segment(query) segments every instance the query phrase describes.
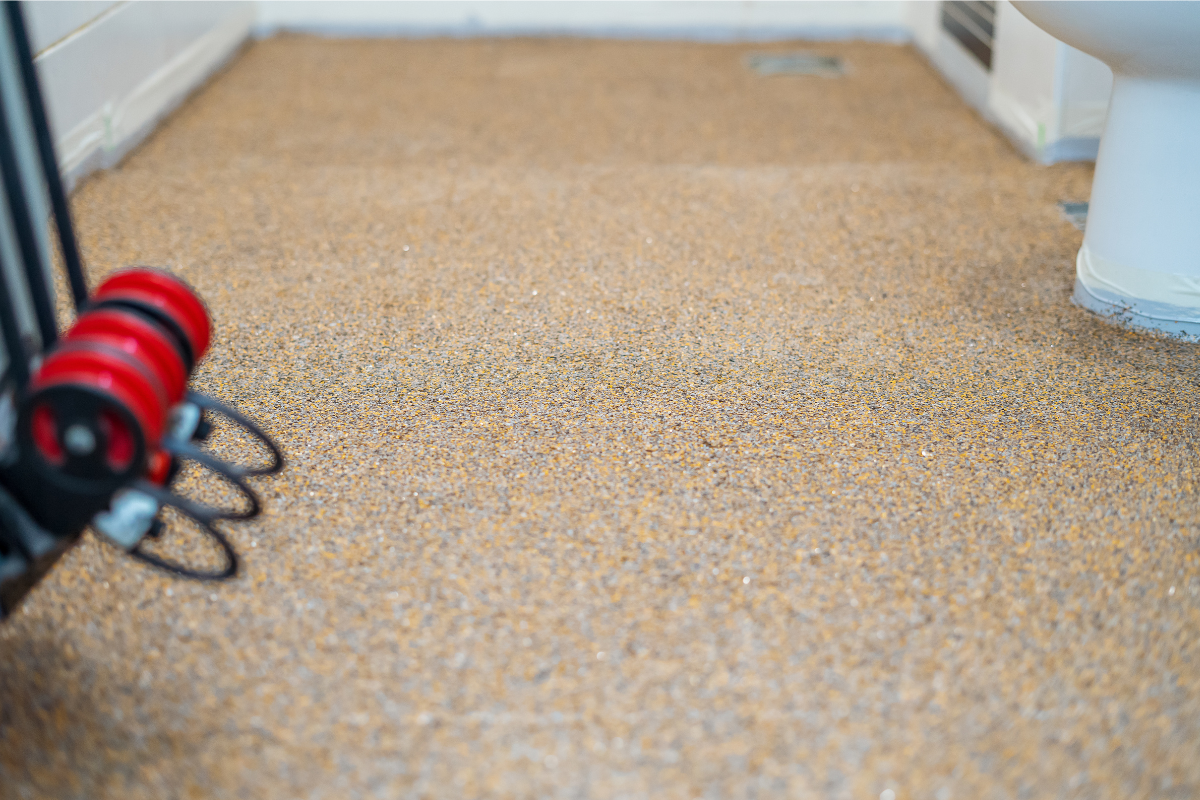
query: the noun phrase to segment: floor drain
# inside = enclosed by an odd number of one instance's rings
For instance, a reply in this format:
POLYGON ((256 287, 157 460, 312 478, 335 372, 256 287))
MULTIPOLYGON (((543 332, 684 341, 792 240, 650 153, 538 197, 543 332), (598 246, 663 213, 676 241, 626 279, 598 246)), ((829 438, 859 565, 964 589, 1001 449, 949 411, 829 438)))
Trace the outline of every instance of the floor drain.
POLYGON ((746 64, 760 75, 815 75, 825 77, 837 77, 846 74, 846 67, 841 58, 800 52, 785 54, 756 54, 746 57, 746 64))
POLYGON ((1059 201, 1058 206, 1063 217, 1072 224, 1079 230, 1085 230, 1089 204, 1088 202, 1073 202, 1059 201))

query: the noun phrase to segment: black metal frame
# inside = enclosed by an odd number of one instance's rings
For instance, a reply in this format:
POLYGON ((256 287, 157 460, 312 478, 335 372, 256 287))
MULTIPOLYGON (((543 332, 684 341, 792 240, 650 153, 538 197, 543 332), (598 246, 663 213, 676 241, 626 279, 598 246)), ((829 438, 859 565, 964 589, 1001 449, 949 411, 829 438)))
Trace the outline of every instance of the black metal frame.
POLYGON ((60 177, 52 137, 21 6, 17 0, 5 0, 4 6, 13 34, 14 42, 42 168, 46 180, 48 193, 59 236, 60 250, 76 310, 82 308, 88 298, 86 276, 76 237, 65 190, 60 177))
MULTIPOLYGON (((51 134, 22 9, 18 0, 4 0, 4 11, 12 37, 25 98, 12 98, 14 103, 24 102, 35 139, 44 183, 55 221, 60 252, 76 309, 81 308, 88 298, 87 282, 64 186, 59 173, 51 134)), ((35 228, 27 200, 13 140, 13 124, 7 107, 0 97, 0 168, 5 196, 18 245, 39 334, 41 352, 50 347, 58 339, 58 323, 42 255, 38 249, 35 228)), ((23 338, 19 327, 14 289, 4 275, 0 282, 0 329, 9 359, 8 369, 18 393, 27 385, 30 374, 30 360, 38 355, 23 338)))
POLYGON ((57 354, 73 347, 92 354, 107 348, 100 341, 81 339, 56 345, 59 334, 46 248, 38 216, 47 206, 54 216, 61 256, 77 314, 114 303, 140 314, 174 344, 189 375, 199 356, 173 318, 155 308, 121 299, 91 303, 84 268, 56 158, 20 2, 6 0, 0 23, 0 37, 11 33, 11 41, 0 41, 0 69, 19 72, 18 97, 8 97, 0 84, 0 181, 13 237, 9 253, 23 264, 0 264, 0 328, 10 365, 0 379, 0 404, 8 404, 16 419, 11 431, 0 430, 0 620, 7 616, 30 589, 77 540, 89 522, 136 559, 179 576, 202 580, 223 580, 237 574, 238 556, 216 523, 256 517, 262 504, 245 478, 274 474, 283 468, 283 456, 274 441, 248 418, 213 398, 189 391, 170 418, 168 434, 154 444, 154 452, 170 458, 169 468, 152 482, 145 477, 150 450, 143 441, 130 467, 104 473, 91 449, 52 463, 39 456, 34 437, 36 410, 49 407, 57 424, 88 428, 98 442, 104 442, 97 403, 109 403, 105 412, 128 411, 103 392, 96 393, 85 381, 29 386, 42 357, 52 346, 57 354), (190 519, 224 552, 226 565, 216 570, 195 570, 142 548, 146 538, 158 538, 162 523, 157 514, 169 506, 190 519), (213 414, 241 427, 266 447, 270 458, 264 466, 227 464, 192 443, 205 440, 213 414), (182 459, 193 462, 218 476, 245 499, 241 507, 214 509, 169 491, 182 459), (38 166, 30 168, 31 138, 36 144, 38 166))

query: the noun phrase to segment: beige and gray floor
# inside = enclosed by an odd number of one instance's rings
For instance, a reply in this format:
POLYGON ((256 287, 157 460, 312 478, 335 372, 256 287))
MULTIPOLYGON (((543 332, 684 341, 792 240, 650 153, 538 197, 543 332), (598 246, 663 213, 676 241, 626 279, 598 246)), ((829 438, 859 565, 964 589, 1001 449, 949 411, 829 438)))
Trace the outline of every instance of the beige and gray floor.
POLYGON ((136 564, 89 535, 0 629, 0 795, 6 798, 696 797, 897 798, 1191 797, 1200 792, 1200 509, 1195 468, 1199 409, 1195 346, 1114 329, 1069 302, 1079 234, 1055 203, 1088 198, 1089 165, 1034 166, 971 112, 910 48, 881 45, 816 45, 852 66, 845 78, 760 77, 744 67, 745 53, 796 47, 546 40, 344 41, 283 37, 255 44, 119 168, 86 181, 73 200, 92 272, 135 263, 170 265, 208 298, 218 331, 196 383, 267 422, 292 459, 284 476, 261 484, 270 512, 231 533, 246 557, 243 577, 221 586, 177 582, 136 564))

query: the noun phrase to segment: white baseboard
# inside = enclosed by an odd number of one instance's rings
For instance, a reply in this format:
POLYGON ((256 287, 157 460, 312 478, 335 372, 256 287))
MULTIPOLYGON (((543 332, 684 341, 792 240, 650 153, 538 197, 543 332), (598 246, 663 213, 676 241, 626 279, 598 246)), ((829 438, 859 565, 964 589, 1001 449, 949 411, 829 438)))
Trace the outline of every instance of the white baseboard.
POLYGON ((115 166, 167 116, 235 54, 250 35, 256 15, 253 3, 217 3, 207 9, 185 3, 130 3, 117 13, 101 19, 96 31, 86 29, 49 49, 38 58, 38 66, 53 125, 65 117, 73 122, 66 131, 55 130, 59 163, 68 191, 93 170, 115 166), (141 72, 116 74, 88 82, 80 78, 86 70, 103 70, 121 61, 112 57, 115 48, 131 44, 165 54, 159 62, 145 60, 133 66, 141 72), (172 28, 171 14, 192 15, 172 28), (139 37, 130 42, 129 30, 139 37), (211 20, 199 11, 210 12, 211 20))
POLYGON ((921 48, 926 56, 942 75, 960 94, 967 102, 982 114, 988 114, 988 98, 990 90, 990 74, 963 45, 939 27, 934 39, 934 45, 932 49, 921 48))

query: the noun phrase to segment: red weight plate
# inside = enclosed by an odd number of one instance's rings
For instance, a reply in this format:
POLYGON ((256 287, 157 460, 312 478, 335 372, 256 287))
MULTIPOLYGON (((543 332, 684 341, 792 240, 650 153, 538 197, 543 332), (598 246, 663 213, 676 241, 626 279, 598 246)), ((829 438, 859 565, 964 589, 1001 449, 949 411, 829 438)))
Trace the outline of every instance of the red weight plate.
POLYGON ((85 312, 65 335, 66 341, 99 341, 119 348, 149 366, 166 390, 168 404, 173 405, 181 400, 186 390, 187 374, 183 361, 164 331, 148 320, 121 309, 102 308, 85 312))
POLYGON ((109 410, 103 410, 100 417, 100 426, 107 442, 106 458, 110 466, 118 472, 128 468, 136 452, 136 444, 132 433, 128 428, 124 420, 116 414, 109 410))
POLYGON ((65 462, 65 454, 58 440, 57 423, 53 409, 49 405, 41 404, 34 410, 31 422, 33 442, 45 460, 53 465, 60 466, 65 462))
MULTIPOLYGON (((108 395, 131 412, 141 428, 148 447, 157 447, 165 426, 167 408, 165 392, 149 371, 124 353, 93 342, 78 341, 55 350, 45 360, 31 384, 32 390, 67 384, 74 384, 98 390, 108 395)), ((114 440, 124 440, 127 434, 132 443, 132 433, 122 427, 113 429, 114 440)), ((119 461, 123 445, 117 443, 117 453, 110 453, 111 457, 119 461)))
POLYGON ((147 291, 137 288, 121 287, 94 294, 94 301, 103 304, 127 304, 139 309, 147 309, 170 321, 184 338, 193 366, 201 360, 204 351, 198 343, 203 342, 203 346, 207 347, 208 338, 203 325, 171 298, 154 291, 147 291))
POLYGON ((200 361, 209 346, 211 333, 211 322, 204 304, 190 287, 178 277, 161 270, 139 267, 115 272, 103 281, 96 289, 92 296, 97 300, 122 299, 145 303, 172 317, 184 331, 192 347, 196 362, 200 361))

